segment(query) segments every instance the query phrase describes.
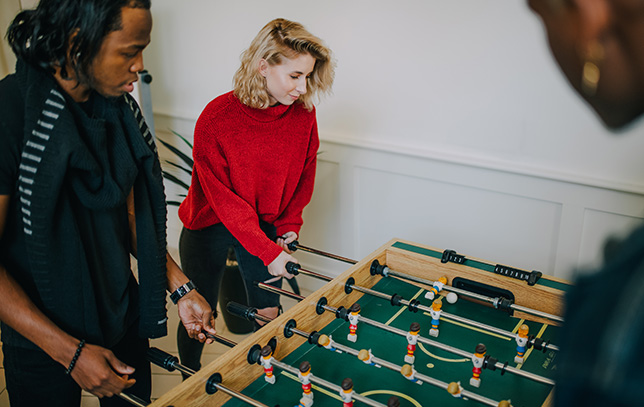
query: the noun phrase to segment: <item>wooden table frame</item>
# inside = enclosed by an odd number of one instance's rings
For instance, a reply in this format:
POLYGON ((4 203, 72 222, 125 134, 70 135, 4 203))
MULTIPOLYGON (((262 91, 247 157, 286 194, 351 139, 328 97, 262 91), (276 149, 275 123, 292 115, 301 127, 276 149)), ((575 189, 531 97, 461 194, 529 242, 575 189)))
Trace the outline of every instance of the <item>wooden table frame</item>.
MULTIPOLYGON (((393 244, 401 243, 424 249, 436 251, 437 249, 398 239, 393 239, 313 293, 258 331, 200 370, 193 376, 169 391, 150 405, 152 407, 221 406, 231 397, 220 391, 210 396, 205 391, 207 379, 214 373, 219 373, 223 376, 222 385, 240 392, 264 373, 262 367, 249 365, 247 361, 247 352, 255 344, 266 345, 273 337, 277 338, 278 346, 273 356, 279 361, 304 343, 305 339, 296 335, 286 340, 283 332, 285 324, 291 319, 296 318, 298 329, 308 332, 319 330, 334 320, 335 316, 328 312, 318 315, 315 311, 318 300, 323 296, 327 298, 329 305, 348 308, 360 298, 363 294, 355 290, 349 294, 345 293, 344 287, 348 277, 354 277, 356 286, 371 288, 383 277, 370 275, 370 265, 375 259, 395 271, 434 281, 443 276, 447 276, 449 285, 454 277, 461 277, 510 290, 515 296, 515 303, 527 307, 555 315, 563 315, 563 291, 543 285, 528 286, 527 282, 460 264, 452 263, 441 263, 440 259, 396 247, 393 244)), ((567 281, 544 275, 543 279, 559 284, 567 285, 567 281)), ((525 314, 516 316, 533 320, 540 320, 525 314)), ((549 405, 552 393, 543 406, 549 405)), ((270 402, 257 400, 266 404, 270 402)))

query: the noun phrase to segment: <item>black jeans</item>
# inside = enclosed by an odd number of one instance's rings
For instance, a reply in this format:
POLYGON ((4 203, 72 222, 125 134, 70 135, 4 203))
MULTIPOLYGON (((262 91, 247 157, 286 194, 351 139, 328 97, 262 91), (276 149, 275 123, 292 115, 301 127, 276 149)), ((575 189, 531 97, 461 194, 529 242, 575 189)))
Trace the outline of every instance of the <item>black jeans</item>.
MULTIPOLYGON (((221 223, 199 230, 191 230, 183 228, 180 238, 179 249, 182 268, 187 277, 191 279, 214 310, 216 310, 219 290, 225 267, 229 248, 233 247, 245 287, 249 306, 259 309, 280 306, 279 295, 268 292, 254 286, 253 282, 262 282, 272 277, 260 259, 250 254, 221 223)), ((201 356, 204 345, 189 337, 183 325, 179 324, 177 335, 177 342, 181 363, 194 370, 199 370, 201 366, 201 356)), ((272 240, 276 238, 276 230, 274 226, 264 222, 260 222, 260 226, 266 235, 272 240)), ((281 288, 281 279, 271 285, 281 288)))
MULTIPOLYGON (((27 348, 3 344, 6 384, 11 407, 32 407, 36 406, 59 407, 67 407, 80 406, 81 398, 81 389, 70 375, 65 374, 66 368, 49 357, 46 353, 39 349, 27 348)), ((135 395, 144 400, 149 402, 151 393, 151 372, 150 365, 146 358, 149 343, 147 339, 138 338, 138 321, 136 321, 120 342, 110 349, 118 359, 135 368, 135 373, 129 376, 136 379, 135 385, 125 390, 125 393, 135 395)), ((131 407, 130 403, 117 396, 109 398, 100 398, 101 407, 131 407)))

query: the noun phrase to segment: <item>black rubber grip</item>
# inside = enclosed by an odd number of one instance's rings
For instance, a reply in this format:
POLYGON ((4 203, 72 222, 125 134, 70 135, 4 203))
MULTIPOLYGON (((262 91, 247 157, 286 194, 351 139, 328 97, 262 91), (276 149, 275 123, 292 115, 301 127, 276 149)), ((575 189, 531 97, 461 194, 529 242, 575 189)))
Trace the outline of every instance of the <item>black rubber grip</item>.
POLYGON ((290 262, 291 261, 287 262, 285 267, 287 272, 295 276, 299 274, 299 270, 301 266, 298 263, 290 262))
POLYGON ((177 357, 170 354, 162 350, 155 347, 148 348, 147 357, 148 361, 170 372, 174 371, 175 367, 174 366, 180 361, 177 357))
POLYGON ((257 309, 252 307, 240 304, 236 302, 231 301, 227 303, 226 308, 231 314, 250 321, 255 321, 255 316, 257 309))
POLYGON ((297 247, 299 244, 300 243, 296 240, 287 245, 288 249, 292 252, 295 252, 297 249, 297 247))

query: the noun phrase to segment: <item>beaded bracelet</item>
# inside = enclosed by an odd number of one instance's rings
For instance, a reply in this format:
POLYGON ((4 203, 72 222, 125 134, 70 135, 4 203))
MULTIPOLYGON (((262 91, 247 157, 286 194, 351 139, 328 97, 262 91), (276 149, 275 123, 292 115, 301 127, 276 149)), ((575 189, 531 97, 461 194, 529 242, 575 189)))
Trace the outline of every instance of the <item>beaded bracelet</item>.
POLYGON ((77 348, 74 356, 71 361, 69 366, 66 371, 66 375, 70 375, 79 357, 83 347, 85 344, 85 339, 81 340, 77 348))

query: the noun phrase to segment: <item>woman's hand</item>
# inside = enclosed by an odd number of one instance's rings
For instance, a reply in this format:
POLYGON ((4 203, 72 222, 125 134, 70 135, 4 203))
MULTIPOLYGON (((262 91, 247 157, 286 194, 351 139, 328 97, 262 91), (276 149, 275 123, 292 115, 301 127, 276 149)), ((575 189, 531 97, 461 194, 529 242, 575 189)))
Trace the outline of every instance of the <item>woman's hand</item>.
POLYGON ((272 261, 268 266, 268 270, 271 275, 278 277, 285 277, 289 280, 295 276, 287 272, 285 267, 288 262, 299 263, 295 258, 286 252, 282 251, 275 260, 272 261))
POLYGON ((290 254, 294 253, 288 247, 289 244, 294 241, 297 240, 298 236, 296 232, 290 231, 279 237, 277 237, 276 242, 286 253, 290 254))
POLYGON ((190 338, 198 340, 199 342, 209 344, 213 342, 213 338, 208 338, 205 332, 216 335, 215 324, 215 319, 213 312, 210 306, 203 296, 196 290, 192 290, 179 300, 177 304, 180 318, 190 338))

